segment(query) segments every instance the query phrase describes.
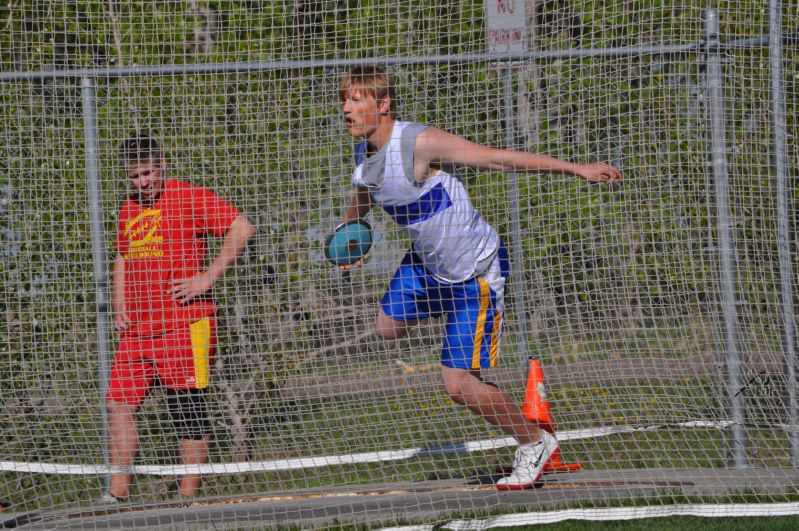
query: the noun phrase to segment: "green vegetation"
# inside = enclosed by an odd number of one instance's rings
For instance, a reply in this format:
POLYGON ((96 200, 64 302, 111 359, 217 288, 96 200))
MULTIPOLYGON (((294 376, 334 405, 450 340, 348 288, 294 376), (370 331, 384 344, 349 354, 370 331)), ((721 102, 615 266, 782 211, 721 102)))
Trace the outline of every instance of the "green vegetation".
MULTIPOLYGON (((437 361, 439 322, 421 329, 406 342, 378 343, 367 332, 388 276, 406 244, 383 216, 374 216, 381 236, 366 270, 344 276, 321 261, 321 241, 337 220, 349 192, 352 140, 342 135, 336 93, 337 68, 309 67, 237 73, 95 78, 107 254, 112 257, 116 207, 127 190, 114 154, 118 143, 133 130, 154 131, 164 142, 173 176, 213 187, 257 221, 259 236, 239 268, 217 287, 223 330, 211 405, 216 415, 214 461, 264 460, 444 445, 501 435, 452 405, 434 386, 298 400, 287 393, 297 382, 371 375, 399 377, 398 359, 415 369, 437 361)), ((715 206, 701 56, 649 56, 542 61, 513 69, 512 83, 517 105, 513 139, 518 146, 573 160, 608 160, 623 167, 626 183, 610 190, 560 175, 520 176, 517 193, 504 175, 463 172, 478 209, 510 239, 511 194, 519 193, 522 260, 514 282, 521 286, 527 310, 522 316, 517 294, 511 294, 501 366, 512 366, 520 356, 517 333, 525 320, 534 352, 549 366, 618 361, 619 372, 549 390, 560 429, 615 425, 672 425, 681 421, 726 419, 727 397, 717 364, 723 361, 715 206), (624 363, 644 360, 698 368, 690 378, 662 378, 624 363)), ((89 464, 102 463, 95 291, 91 250, 80 85, 70 79, 0 83, 0 392, 0 450, 3 460, 89 464)), ((0 7, 0 72, 74 68, 441 55, 484 51, 483 1, 324 0, 312 2, 101 2, 85 0, 10 0, 0 7)), ((771 168, 768 51, 742 49, 725 55, 725 88, 741 343, 747 381, 764 369, 748 360, 761 357, 773 384, 768 395, 745 395, 752 454, 760 466, 788 467, 783 380, 777 376, 782 354, 775 188, 771 168)), ((578 0, 540 3, 534 39, 540 50, 696 43, 703 38, 700 6, 677 0, 578 0)), ((502 70, 485 64, 397 65, 401 114, 494 146, 506 146, 502 70)), ((207 494, 223 496, 311 486, 422 480, 494 472, 511 461, 510 450, 363 465, 209 478, 207 494)), ((571 442, 569 458, 608 468, 725 467, 729 455, 723 429, 677 429, 571 442), (700 450, 688 454, 686 441, 700 450)), ((1 473, 0 498, 14 497, 21 511, 85 505, 98 497, 103 478, 1 473)), ((141 463, 166 464, 175 460, 175 443, 160 393, 155 391, 142 412, 141 463)), ((719 2, 724 41, 766 33, 767 13, 761 2, 719 2)), ((799 58, 795 49, 784 50, 790 169, 799 168, 799 58)), ((174 495, 171 478, 137 478, 138 500, 156 500, 174 495)), ((784 32, 798 30, 799 5, 785 3, 784 32)), ((799 189, 792 187, 791 210, 796 211, 799 189)), ((793 278, 799 278, 799 261, 793 256, 793 278)))

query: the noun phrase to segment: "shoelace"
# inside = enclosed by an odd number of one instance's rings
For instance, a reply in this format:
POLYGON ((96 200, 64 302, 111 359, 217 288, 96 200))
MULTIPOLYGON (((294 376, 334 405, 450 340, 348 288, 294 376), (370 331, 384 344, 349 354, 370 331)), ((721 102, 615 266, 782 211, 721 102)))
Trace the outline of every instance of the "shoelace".
MULTIPOLYGON (((528 466, 527 465, 527 461, 531 462, 534 460, 527 456, 524 450, 520 448, 518 452, 516 452, 514 459, 514 469, 528 466)), ((532 446, 531 450, 535 448, 539 443, 532 446)))
POLYGON ((543 441, 533 444, 529 450, 534 454, 530 456, 526 456, 523 450, 518 452, 515 457, 514 468, 521 466, 529 466, 538 467, 545 451, 545 445, 543 441))

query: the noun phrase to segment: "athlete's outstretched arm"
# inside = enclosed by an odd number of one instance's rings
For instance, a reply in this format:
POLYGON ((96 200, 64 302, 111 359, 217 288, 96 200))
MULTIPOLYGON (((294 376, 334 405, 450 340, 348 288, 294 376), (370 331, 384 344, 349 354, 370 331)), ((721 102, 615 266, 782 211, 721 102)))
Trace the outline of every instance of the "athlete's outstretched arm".
POLYGON ((478 144, 435 128, 429 127, 419 134, 414 151, 415 166, 417 170, 417 178, 420 178, 418 168, 422 167, 447 163, 481 169, 527 172, 531 171, 573 174, 584 178, 592 182, 605 182, 612 183, 622 179, 621 172, 616 168, 604 163, 576 164, 545 155, 527 152, 497 149, 478 144))

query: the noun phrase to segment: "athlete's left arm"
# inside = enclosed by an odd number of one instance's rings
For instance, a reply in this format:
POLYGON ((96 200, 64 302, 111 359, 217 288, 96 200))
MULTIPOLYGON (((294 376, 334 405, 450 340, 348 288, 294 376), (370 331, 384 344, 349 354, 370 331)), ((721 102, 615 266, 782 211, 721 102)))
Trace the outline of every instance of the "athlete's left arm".
POLYGON ((416 141, 414 151, 414 161, 417 178, 424 178, 423 167, 436 166, 447 163, 480 169, 522 172, 544 172, 574 174, 592 182, 605 182, 612 183, 622 179, 621 172, 616 168, 605 163, 577 164, 540 154, 518 151, 496 149, 469 141, 463 138, 432 127, 429 127, 420 133, 416 141))
POLYGON ((174 281, 169 293, 175 301, 184 304, 195 298, 208 292, 216 280, 222 277, 229 268, 233 266, 238 258, 245 250, 248 242, 255 234, 256 230, 253 224, 243 215, 238 215, 230 225, 225 235, 220 251, 208 269, 190 277, 174 281))

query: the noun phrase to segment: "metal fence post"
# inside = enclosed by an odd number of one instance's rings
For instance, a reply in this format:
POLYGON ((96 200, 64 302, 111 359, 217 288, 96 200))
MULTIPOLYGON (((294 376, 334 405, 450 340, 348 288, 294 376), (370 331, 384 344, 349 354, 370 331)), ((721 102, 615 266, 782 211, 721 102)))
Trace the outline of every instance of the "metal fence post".
MULTIPOLYGON (((508 174, 509 184, 508 191, 511 209, 510 229, 511 235, 511 247, 510 251, 511 267, 511 276, 510 283, 519 318, 518 325, 518 336, 520 355, 520 363, 526 367, 530 354, 528 338, 527 312, 524 289, 523 290, 524 281, 523 256, 521 231, 518 175, 515 171, 508 174)), ((506 130, 506 144, 509 149, 515 149, 515 130, 513 122, 512 66, 507 66, 503 71, 504 103, 506 130)))
MULTIPOLYGON (((96 301, 99 363, 100 403, 102 426, 103 459, 107 470, 110 466, 108 446, 108 419, 105 403, 105 397, 108 387, 109 354, 110 350, 108 281, 105 245, 105 230, 98 158, 96 97, 94 83, 90 77, 82 77, 81 81, 86 165, 89 201, 91 241, 96 301)), ((105 490, 108 490, 111 475, 107 473, 105 479, 105 490)))
POLYGON ((788 399, 788 434, 791 447, 790 455, 793 466, 799 466, 799 450, 798 415, 796 367, 796 331, 794 301, 794 291, 791 270, 791 257, 792 253, 791 234, 790 189, 788 181, 787 130, 784 89, 783 84, 782 28, 781 19, 782 6, 780 0, 769 0, 769 42, 772 127, 773 169, 776 181, 777 234, 781 295, 781 311, 783 320, 784 366, 788 399))
POLYGON ((711 142, 711 164, 715 183, 716 217, 719 245, 719 262, 727 373, 727 390, 733 423, 732 434, 733 461, 736 468, 748 467, 745 444, 744 413, 740 365, 738 318, 736 304, 737 289, 734 263, 735 255, 726 149, 725 106, 723 101, 721 56, 722 52, 719 46, 719 25, 718 12, 710 9, 705 11, 706 49, 706 76, 711 142))

